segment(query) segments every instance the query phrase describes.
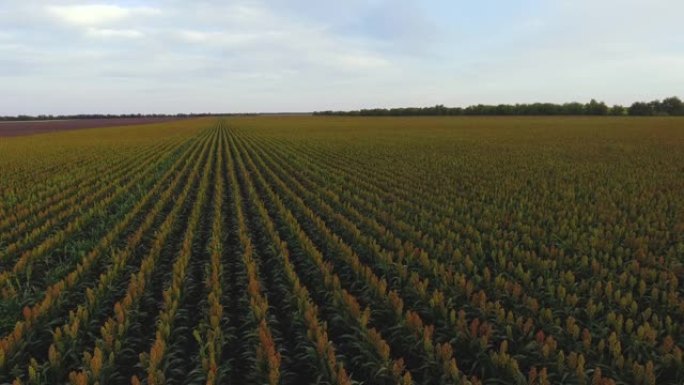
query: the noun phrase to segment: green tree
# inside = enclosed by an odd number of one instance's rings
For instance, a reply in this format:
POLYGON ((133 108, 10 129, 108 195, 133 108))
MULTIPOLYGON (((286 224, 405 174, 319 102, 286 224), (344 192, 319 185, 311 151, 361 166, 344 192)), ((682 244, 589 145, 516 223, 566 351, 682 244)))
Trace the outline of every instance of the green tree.
POLYGON ((628 114, 631 116, 649 116, 654 114, 654 112, 651 104, 644 102, 634 102, 628 109, 628 114))
POLYGON ((626 111, 626 108, 623 106, 619 105, 615 105, 609 109, 609 114, 615 116, 620 116, 625 115, 626 111))
POLYGON ((585 110, 587 115, 607 115, 609 110, 608 106, 603 102, 598 102, 594 99, 591 99, 591 101, 585 105, 585 110))
POLYGON ((684 115, 684 103, 677 97, 670 97, 663 100, 660 104, 660 108, 661 112, 665 113, 672 116, 677 115, 684 115))

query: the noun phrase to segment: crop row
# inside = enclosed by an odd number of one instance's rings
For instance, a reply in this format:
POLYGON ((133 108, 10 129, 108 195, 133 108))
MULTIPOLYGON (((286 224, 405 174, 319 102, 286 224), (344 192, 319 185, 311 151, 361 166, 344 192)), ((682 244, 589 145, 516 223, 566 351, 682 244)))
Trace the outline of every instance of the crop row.
POLYGON ((615 178, 626 171, 610 168, 566 170, 571 177, 549 174, 545 181, 534 185, 506 175, 504 171, 534 177, 566 167, 550 153, 523 153, 538 161, 554 159, 553 169, 521 161, 521 152, 507 154, 509 162, 528 169, 494 168, 494 161, 464 147, 459 157, 433 143, 434 155, 425 154, 426 143, 409 146, 399 137, 383 146, 372 134, 359 134, 364 142, 352 143, 338 134, 267 128, 249 119, 230 119, 195 127, 158 141, 148 131, 138 139, 117 143, 121 155, 84 151, 61 166, 35 168, 48 182, 21 189, 30 167, 15 159, 4 163, 12 176, 0 188, 14 198, 0 206, 9 216, 0 219, 0 322, 0 381, 20 383, 127 384, 501 384, 680 384, 684 379, 684 295, 677 269, 684 247, 675 230, 679 219, 667 209, 675 199, 667 187, 657 196, 648 189, 649 177, 638 178, 619 195, 630 202, 617 208, 615 178), (476 179, 467 167, 478 167, 483 176, 476 179), (567 191, 571 178, 582 182, 567 191))

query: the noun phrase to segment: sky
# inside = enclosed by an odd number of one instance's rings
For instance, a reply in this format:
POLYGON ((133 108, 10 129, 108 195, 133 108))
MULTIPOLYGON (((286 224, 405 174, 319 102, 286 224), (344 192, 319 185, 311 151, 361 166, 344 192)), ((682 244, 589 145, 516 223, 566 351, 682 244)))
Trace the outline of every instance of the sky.
POLYGON ((0 115, 100 113, 255 112, 285 112, 431 105, 464 106, 476 104, 587 101, 593 97, 614 105, 684 94, 684 0, 345 0, 164 0, 75 1, 0 0, 0 115))

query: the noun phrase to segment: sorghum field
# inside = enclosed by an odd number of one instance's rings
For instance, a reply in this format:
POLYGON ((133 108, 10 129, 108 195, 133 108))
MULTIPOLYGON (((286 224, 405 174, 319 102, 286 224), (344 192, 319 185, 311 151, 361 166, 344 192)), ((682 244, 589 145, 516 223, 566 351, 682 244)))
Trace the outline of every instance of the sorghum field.
POLYGON ((462 118, 231 117, 223 120, 201 119, 0 139, 0 382, 31 384, 495 384, 684 384, 684 118, 462 118))

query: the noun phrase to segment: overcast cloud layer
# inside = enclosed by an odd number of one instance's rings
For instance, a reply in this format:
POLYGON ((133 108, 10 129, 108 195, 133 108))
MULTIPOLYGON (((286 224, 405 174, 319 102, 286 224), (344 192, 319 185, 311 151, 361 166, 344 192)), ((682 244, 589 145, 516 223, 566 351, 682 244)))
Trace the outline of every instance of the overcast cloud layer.
POLYGON ((678 0, 467 0, 358 0, 112 1, 104 2, 4 0, 0 8, 0 115, 31 114, 108 113, 301 111, 445 104, 451 106, 491 103, 586 101, 593 97, 612 103, 627 103, 684 94, 684 1, 678 0))

